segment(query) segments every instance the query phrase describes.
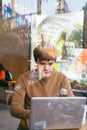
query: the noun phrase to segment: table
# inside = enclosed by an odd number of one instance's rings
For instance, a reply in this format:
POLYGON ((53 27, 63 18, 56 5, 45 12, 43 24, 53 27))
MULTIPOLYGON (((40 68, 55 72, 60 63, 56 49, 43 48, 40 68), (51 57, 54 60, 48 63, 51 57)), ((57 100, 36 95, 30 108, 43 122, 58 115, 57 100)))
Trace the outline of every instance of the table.
POLYGON ((7 81, 5 82, 15 84, 17 82, 14 80, 10 80, 12 81, 7 81))
POLYGON ((14 91, 10 90, 5 90, 6 98, 6 105, 8 105, 9 98, 12 96, 13 96, 14 91))
POLYGON ((6 81, 8 84, 9 88, 8 89, 12 88, 13 90, 16 83, 16 81, 14 80, 10 80, 12 81, 6 81))

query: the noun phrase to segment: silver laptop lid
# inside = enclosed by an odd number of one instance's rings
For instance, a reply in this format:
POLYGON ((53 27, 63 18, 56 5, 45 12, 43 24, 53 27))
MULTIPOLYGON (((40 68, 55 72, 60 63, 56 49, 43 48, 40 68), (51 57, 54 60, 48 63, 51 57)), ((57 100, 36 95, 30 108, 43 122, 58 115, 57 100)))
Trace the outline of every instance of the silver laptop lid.
POLYGON ((86 101, 86 98, 84 97, 46 97, 48 98, 42 97, 38 97, 40 98, 32 98, 31 103, 31 110, 30 123, 29 121, 30 126, 30 130, 37 130, 52 129, 50 130, 55 129, 61 129, 80 128, 82 125, 82 121, 83 119, 86 101))

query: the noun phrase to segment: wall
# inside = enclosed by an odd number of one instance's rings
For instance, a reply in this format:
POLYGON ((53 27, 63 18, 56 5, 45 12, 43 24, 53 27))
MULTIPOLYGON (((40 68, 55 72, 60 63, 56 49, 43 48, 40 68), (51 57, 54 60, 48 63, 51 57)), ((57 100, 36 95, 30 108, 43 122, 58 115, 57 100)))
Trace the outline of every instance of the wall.
POLYGON ((22 73, 27 71, 28 69, 28 60, 26 58, 19 56, 0 56, 0 61, 4 66, 4 67, 12 73, 13 80, 16 80, 21 73, 22 75, 22 73))
MULTIPOLYGON (((18 30, 14 30, 2 32, 0 35, 0 63, 2 63, 5 67, 7 69, 12 73, 13 79, 14 80, 16 80, 20 74, 28 70, 28 62, 29 48, 28 37, 26 37, 28 38, 21 36, 21 32, 24 32, 24 30, 22 29, 20 30, 19 28, 18 30)), ((24 34, 26 33, 22 33, 24 34)))

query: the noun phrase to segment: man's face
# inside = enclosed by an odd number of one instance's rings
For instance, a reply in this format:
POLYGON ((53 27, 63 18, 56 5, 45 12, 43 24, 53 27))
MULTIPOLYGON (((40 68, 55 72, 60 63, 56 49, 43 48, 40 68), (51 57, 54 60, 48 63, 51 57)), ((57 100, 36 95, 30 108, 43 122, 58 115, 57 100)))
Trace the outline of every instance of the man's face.
POLYGON ((52 72, 54 69, 54 61, 53 60, 47 61, 43 60, 43 61, 38 60, 37 63, 37 68, 40 75, 42 75, 42 77, 49 77, 52 73, 52 72))

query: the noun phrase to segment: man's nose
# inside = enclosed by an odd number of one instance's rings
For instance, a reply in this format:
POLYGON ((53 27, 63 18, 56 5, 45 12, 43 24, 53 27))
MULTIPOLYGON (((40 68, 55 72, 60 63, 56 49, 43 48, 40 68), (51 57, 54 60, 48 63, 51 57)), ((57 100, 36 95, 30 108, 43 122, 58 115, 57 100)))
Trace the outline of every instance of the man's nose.
POLYGON ((44 68, 47 69, 49 69, 49 65, 47 64, 45 64, 44 68))

